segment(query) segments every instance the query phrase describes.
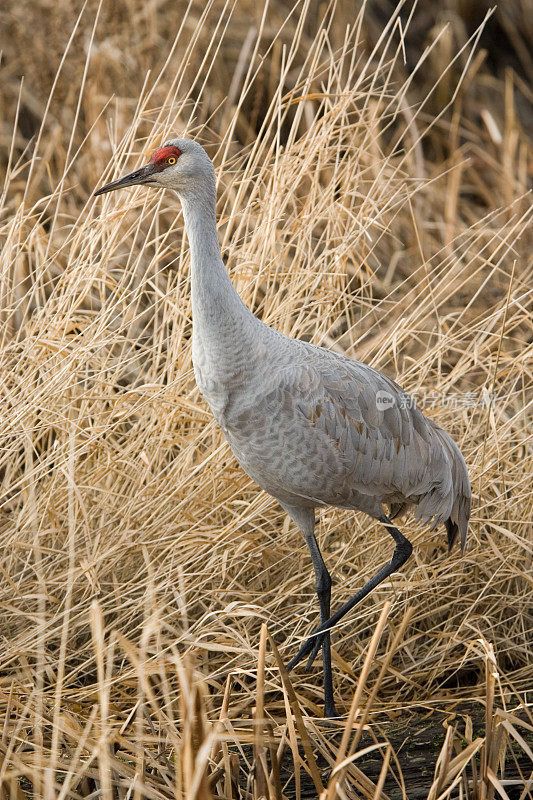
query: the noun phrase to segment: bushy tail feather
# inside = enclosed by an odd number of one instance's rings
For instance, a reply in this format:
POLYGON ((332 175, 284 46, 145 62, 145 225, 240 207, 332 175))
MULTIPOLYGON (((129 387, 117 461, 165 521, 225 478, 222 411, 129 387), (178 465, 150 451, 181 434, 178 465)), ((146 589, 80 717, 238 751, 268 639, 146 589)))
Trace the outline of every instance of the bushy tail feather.
MULTIPOLYGON (((446 532, 447 530, 448 549, 449 553, 451 551, 456 540, 459 530, 458 525, 449 518, 445 520, 446 532)), ((462 542, 462 548, 464 552, 464 545, 462 542)), ((465 539, 466 542, 466 536, 465 539)))
MULTIPOLYGON (((471 488, 466 464, 458 447, 452 438, 443 430, 433 423, 434 428, 443 446, 446 459, 450 467, 450 477, 448 485, 436 487, 434 491, 428 492, 414 501, 418 504, 415 513, 415 519, 423 521, 430 525, 432 531, 444 521, 447 533, 448 547, 450 551, 459 536, 462 551, 465 551, 471 506, 471 488)), ((413 503, 409 498, 404 500, 390 503, 389 517, 392 519, 404 513, 413 503)))
POLYGON ((438 432, 447 453, 452 473, 453 497, 453 503, 449 518, 445 520, 449 550, 451 550, 458 536, 463 553, 465 551, 471 507, 471 488, 466 464, 458 447, 451 437, 440 428, 438 432))

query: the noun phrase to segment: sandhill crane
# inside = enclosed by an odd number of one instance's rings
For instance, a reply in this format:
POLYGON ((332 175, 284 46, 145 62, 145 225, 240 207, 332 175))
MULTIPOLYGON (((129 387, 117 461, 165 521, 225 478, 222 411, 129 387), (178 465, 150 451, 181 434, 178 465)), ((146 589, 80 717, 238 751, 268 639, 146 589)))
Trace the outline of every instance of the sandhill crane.
POLYGON ((467 469, 460 450, 448 434, 424 416, 395 382, 371 367, 327 349, 288 337, 264 324, 245 306, 232 284, 221 257, 215 215, 216 189, 214 168, 205 150, 194 140, 176 138, 155 150, 148 164, 94 192, 98 195, 137 184, 174 189, 181 202, 190 249, 193 328, 192 351, 195 379, 240 465, 260 486, 275 498, 304 534, 314 567, 321 622, 288 665, 290 670, 308 655, 308 669, 321 647, 323 659, 325 717, 336 717, 331 664, 330 629, 375 587, 404 564, 412 552, 412 544, 392 523, 383 506, 388 505, 391 519, 411 505, 417 506, 416 518, 435 526, 444 522, 450 549, 458 536, 464 550, 472 499, 467 469), (328 505, 359 510, 382 523, 396 543, 391 561, 330 617, 331 579, 314 536, 315 508, 328 505))

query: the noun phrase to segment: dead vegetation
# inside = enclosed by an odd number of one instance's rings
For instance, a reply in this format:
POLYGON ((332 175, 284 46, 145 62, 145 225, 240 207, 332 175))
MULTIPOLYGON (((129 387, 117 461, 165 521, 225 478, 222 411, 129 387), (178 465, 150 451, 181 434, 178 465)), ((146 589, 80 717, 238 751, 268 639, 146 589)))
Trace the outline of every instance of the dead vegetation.
MULTIPOLYGON (((110 3, 46 5, 11 1, 4 28, 0 155, 5 171, 0 217, 1 383, 2 389, 0 609, 0 798, 106 798, 358 798, 415 797, 415 777, 388 733, 393 722, 445 711, 445 734, 426 757, 431 768, 422 796, 435 800, 450 796, 483 800, 532 797, 533 731, 531 418, 531 154, 528 134, 531 22, 523 2, 502 3, 484 26, 484 3, 448 2, 440 15, 428 7, 373 2, 354 17, 351 4, 260 4, 110 3), (337 705, 347 715, 334 729, 321 723, 320 668, 287 676, 283 666, 318 619, 306 547, 279 507, 239 469, 195 387, 191 369, 188 253, 177 201, 168 194, 137 189, 94 201, 89 193, 104 181, 140 163, 171 133, 197 136, 214 156, 219 179, 220 239, 231 276, 244 300, 270 325, 368 361, 397 379, 458 441, 469 465, 475 502, 468 551, 446 556, 444 531, 431 532, 404 520, 416 552, 408 565, 345 620, 333 638, 337 705), (377 777, 369 778, 363 765, 370 754, 381 759, 377 777)), ((320 515, 320 543, 334 577, 334 603, 345 601, 389 555, 390 541, 366 518, 326 508, 320 515)))

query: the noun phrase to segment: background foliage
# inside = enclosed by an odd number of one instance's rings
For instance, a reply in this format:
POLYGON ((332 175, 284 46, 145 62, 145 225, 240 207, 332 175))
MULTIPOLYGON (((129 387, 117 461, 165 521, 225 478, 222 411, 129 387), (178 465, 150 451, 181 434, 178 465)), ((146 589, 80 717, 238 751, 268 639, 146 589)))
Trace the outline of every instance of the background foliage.
MULTIPOLYGON (((221 716, 231 742, 254 741, 255 772, 240 758, 253 797, 278 797, 273 756, 268 750, 270 777, 257 766, 265 756, 270 723, 277 746, 289 741, 294 757, 305 730, 290 721, 300 708, 318 747, 332 765, 342 752, 309 722, 321 708, 320 668, 293 676, 293 697, 264 632, 257 662, 262 621, 287 661, 318 619, 311 567, 304 543, 281 509, 240 470, 195 387, 191 369, 188 247, 176 198, 139 188, 93 201, 91 193, 100 183, 138 165, 171 134, 197 136, 215 160, 219 183, 219 229, 224 258, 243 300, 271 326, 370 362, 396 379, 459 443, 471 470, 474 504, 468 551, 446 556, 443 530, 430 533, 407 518, 401 525, 416 545, 413 561, 348 618, 334 636, 337 703, 347 713, 353 698, 367 702, 367 722, 421 707, 455 710, 460 699, 484 706, 487 726, 477 746, 465 727, 466 755, 441 755, 434 777, 434 797, 460 780, 461 792, 493 793, 510 729, 530 718, 524 692, 532 686, 531 543, 531 227, 530 223, 532 20, 524 1, 500 3, 489 18, 485 2, 397 3, 299 3, 291 10, 282 2, 43 2, 9 2, 2 33, 0 158, 3 168, 0 277, 2 422, 1 451, 0 703, 5 713, 2 778, 11 795, 27 785, 49 797, 136 792, 148 796, 235 796, 236 768, 212 721, 221 716), (375 692, 360 669, 377 633, 370 673, 375 692), (377 620, 387 599, 393 602, 385 629, 377 620)), ((334 604, 344 602, 390 555, 390 540, 363 516, 326 508, 320 515, 320 543, 334 578, 334 604)), ((351 767, 330 780, 330 796, 381 796, 351 767)))

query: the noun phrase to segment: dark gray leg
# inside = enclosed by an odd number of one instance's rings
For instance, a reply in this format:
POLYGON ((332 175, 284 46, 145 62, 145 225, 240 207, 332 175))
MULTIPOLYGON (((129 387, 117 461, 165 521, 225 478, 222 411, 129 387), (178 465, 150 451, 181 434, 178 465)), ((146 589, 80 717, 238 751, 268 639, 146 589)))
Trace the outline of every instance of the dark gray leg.
MULTIPOLYGON (((320 606, 320 615, 321 625, 328 621, 330 613, 331 585, 331 579, 319 549, 314 533, 315 523, 314 508, 283 505, 285 510, 301 530, 306 540, 315 570, 316 582, 315 586, 320 606)), ((328 629, 319 640, 316 652, 322 647, 323 660, 325 717, 337 717, 333 696, 333 688, 331 656, 330 634, 328 629)))
POLYGON ((311 655, 307 666, 309 667, 317 653, 321 642, 321 635, 328 635, 331 628, 378 585, 390 575, 397 570, 405 563, 412 553, 412 545, 398 529, 394 527, 388 517, 384 515, 379 518, 396 542, 396 546, 390 562, 386 565, 332 616, 325 621, 321 621, 320 625, 303 645, 297 654, 286 667, 289 671, 297 665, 306 656, 311 655))
MULTIPOLYGON (((315 587, 319 602, 321 625, 329 620, 330 612, 331 588, 331 578, 324 562, 314 534, 314 532, 305 536, 315 570, 316 582, 315 587)), ((334 703, 333 690, 330 634, 329 629, 323 636, 319 638, 317 650, 322 646, 325 709, 324 714, 325 718, 338 716, 334 703)))

